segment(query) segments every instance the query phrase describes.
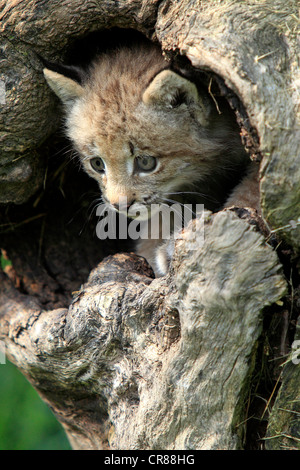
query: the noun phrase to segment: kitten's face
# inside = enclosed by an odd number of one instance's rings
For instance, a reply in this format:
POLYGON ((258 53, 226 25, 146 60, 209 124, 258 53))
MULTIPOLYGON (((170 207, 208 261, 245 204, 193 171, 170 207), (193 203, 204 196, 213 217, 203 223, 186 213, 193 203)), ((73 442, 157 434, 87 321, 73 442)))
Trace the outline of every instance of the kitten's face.
POLYGON ((203 155, 199 151, 199 139, 195 124, 186 109, 172 109, 162 112, 151 109, 141 102, 123 121, 122 116, 115 115, 111 109, 97 109, 92 112, 88 103, 84 101, 80 101, 75 105, 68 118, 67 122, 69 135, 79 153, 83 167, 87 173, 99 183, 104 201, 110 204, 118 210, 126 209, 126 201, 132 212, 137 211, 143 206, 160 203, 167 203, 176 198, 175 193, 197 181, 201 180, 206 174, 206 155, 212 152, 211 142, 203 143, 203 155), (124 199, 119 206, 119 198, 124 199), (203 166, 199 165, 202 158, 203 166))
POLYGON ((212 171, 213 163, 220 151, 220 145, 209 134, 213 118, 210 101, 199 95, 196 87, 192 82, 169 70, 165 70, 166 63, 157 48, 145 51, 120 51, 117 57, 107 57, 94 65, 89 79, 83 86, 69 77, 46 69, 44 73, 49 84, 66 106, 66 123, 67 133, 79 153, 83 167, 88 174, 98 181, 104 200, 119 210, 126 209, 126 205, 131 207, 131 213, 152 204, 172 202, 175 197, 175 193, 204 179, 212 171), (119 198, 123 199, 120 207, 119 198), (126 197, 128 204, 123 204, 126 197))

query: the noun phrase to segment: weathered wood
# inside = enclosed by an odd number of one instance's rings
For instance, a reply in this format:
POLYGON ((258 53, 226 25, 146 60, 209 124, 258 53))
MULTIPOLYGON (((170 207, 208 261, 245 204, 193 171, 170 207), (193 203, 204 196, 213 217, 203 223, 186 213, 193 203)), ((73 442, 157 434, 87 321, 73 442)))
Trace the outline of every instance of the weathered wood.
POLYGON ((235 449, 241 447, 246 407, 245 402, 255 357, 256 344, 262 329, 262 312, 265 306, 277 301, 285 292, 286 287, 276 255, 260 235, 230 211, 213 216, 207 215, 204 243, 179 240, 170 277, 154 280, 149 277, 151 273, 143 260, 133 255, 117 255, 104 261, 91 273, 88 281, 76 295, 69 308, 45 311, 29 297, 18 293, 3 279, 1 297, 1 338, 5 340, 8 355, 31 381, 51 407, 64 426, 74 448, 151 449, 235 449))

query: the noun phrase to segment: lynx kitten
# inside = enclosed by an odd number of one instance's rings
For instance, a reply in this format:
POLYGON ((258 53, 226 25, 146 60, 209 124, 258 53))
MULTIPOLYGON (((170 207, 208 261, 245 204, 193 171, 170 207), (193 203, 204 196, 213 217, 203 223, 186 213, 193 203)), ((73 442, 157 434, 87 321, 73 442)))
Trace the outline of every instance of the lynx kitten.
MULTIPOLYGON (((226 108, 219 110, 208 92, 185 77, 183 73, 171 68, 169 63, 164 59, 159 48, 153 44, 130 47, 123 47, 111 53, 104 54, 95 60, 87 72, 77 67, 47 65, 43 72, 49 85, 65 105, 66 118, 65 123, 67 135, 78 152, 85 171, 100 184, 103 200, 119 211, 125 211, 130 207, 136 209, 158 203, 169 204, 173 201, 203 202, 209 208, 221 207, 220 201, 229 192, 233 181, 250 160, 241 143, 236 122, 226 108), (126 207, 119 203, 120 197, 128 198, 126 207)), ((161 240, 141 240, 137 245, 137 252, 148 260, 158 276, 167 271, 172 251, 168 243, 161 240)), ((252 195, 256 191, 255 178, 246 178, 229 197, 230 205, 253 206, 252 195)))

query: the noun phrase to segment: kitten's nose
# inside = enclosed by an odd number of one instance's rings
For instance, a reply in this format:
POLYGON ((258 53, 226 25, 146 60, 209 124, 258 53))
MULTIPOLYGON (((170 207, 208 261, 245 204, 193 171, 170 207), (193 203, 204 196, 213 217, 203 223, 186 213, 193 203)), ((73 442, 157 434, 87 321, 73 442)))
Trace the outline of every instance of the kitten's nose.
POLYGON ((134 200, 130 201, 127 200, 127 198, 121 198, 116 202, 112 203, 113 207, 119 211, 126 211, 132 206, 135 201, 134 200))

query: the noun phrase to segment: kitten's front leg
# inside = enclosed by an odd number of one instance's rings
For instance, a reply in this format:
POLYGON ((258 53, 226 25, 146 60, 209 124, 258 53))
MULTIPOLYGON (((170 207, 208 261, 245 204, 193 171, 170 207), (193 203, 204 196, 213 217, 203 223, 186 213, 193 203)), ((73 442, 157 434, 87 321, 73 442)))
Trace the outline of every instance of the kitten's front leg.
POLYGON ((137 243, 136 250, 137 254, 144 257, 148 262, 151 266, 154 272, 156 277, 160 277, 164 275, 168 272, 171 260, 173 256, 175 245, 175 239, 169 239, 164 241, 160 239, 156 240, 147 239, 145 240, 141 240, 137 243))
MULTIPOLYGON (((175 242, 171 233, 168 239, 162 237, 163 232, 161 219, 151 218, 141 224, 140 239, 136 242, 135 252, 139 255, 144 257, 152 267, 156 277, 159 277, 167 274, 172 257, 174 252, 175 242)), ((168 216, 170 215, 167 211, 164 215, 168 216)))
MULTIPOLYGON (((160 219, 157 224, 153 219, 150 219, 142 225, 140 234, 141 236, 136 245, 135 250, 137 254, 144 257, 152 267, 156 277, 160 277, 167 274, 174 251, 175 247, 175 243, 174 234, 169 233, 170 238, 163 238, 162 235, 163 231, 160 219), (152 238, 151 227, 154 223, 154 232, 157 238, 152 238)), ((167 211, 164 216, 170 216, 167 211)))
POLYGON ((255 209, 259 215, 261 213, 260 202, 259 177, 259 164, 253 161, 250 165, 247 173, 240 183, 235 187, 230 196, 227 200, 224 209, 233 206, 243 208, 248 208, 255 209))
POLYGON ((155 261, 156 265, 157 277, 165 275, 168 272, 172 258, 174 253, 175 245, 175 240, 173 239, 169 239, 171 240, 167 240, 158 247, 155 252, 155 261))
POLYGON ((171 261, 173 257, 175 249, 175 244, 176 240, 185 240, 189 242, 189 250, 193 247, 198 247, 200 242, 202 243, 204 235, 204 217, 199 215, 196 219, 191 220, 187 226, 176 231, 177 232, 170 233, 170 238, 162 238, 154 239, 149 237, 140 239, 136 246, 136 253, 146 259, 151 266, 154 272, 156 277, 160 277, 166 275, 169 270, 171 261))

